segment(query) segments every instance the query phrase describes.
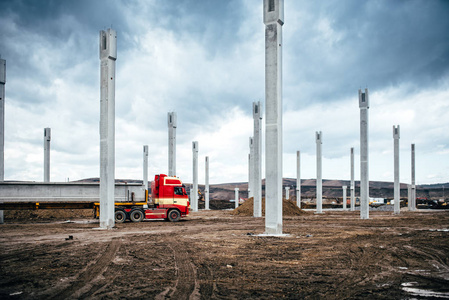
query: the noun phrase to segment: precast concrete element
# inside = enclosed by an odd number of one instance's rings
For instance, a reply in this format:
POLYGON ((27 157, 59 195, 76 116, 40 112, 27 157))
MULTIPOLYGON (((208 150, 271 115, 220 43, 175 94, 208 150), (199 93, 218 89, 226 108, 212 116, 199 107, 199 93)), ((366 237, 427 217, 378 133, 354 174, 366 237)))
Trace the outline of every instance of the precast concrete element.
POLYGON ((2 59, 0 59, 0 181, 4 181, 4 140, 5 136, 4 132, 5 124, 5 94, 6 72, 6 60, 2 59))
POLYGON ((360 215, 361 219, 369 219, 369 153, 368 142, 369 138, 368 131, 369 128, 368 123, 368 116, 369 102, 368 89, 365 89, 365 94, 359 89, 358 93, 359 97, 360 119, 360 164, 361 168, 360 187, 360 215))
POLYGON ((209 158, 207 155, 205 158, 205 209, 207 210, 211 209, 209 207, 209 158))
POLYGON ((393 126, 394 149, 394 214, 399 214, 400 212, 400 186, 399 165, 399 146, 400 132, 400 128, 398 124, 397 126, 393 126))
MULTIPOLYGON (((4 180, 4 141, 5 133, 4 135, 5 121, 5 94, 6 72, 6 60, 0 58, 0 182, 4 180)), ((4 217, 3 212, 4 211, 0 210, 0 224, 4 224, 4 217)))
POLYGON ((411 210, 411 185, 409 184, 407 184, 407 200, 408 198, 407 205, 410 212, 411 210))
POLYGON ((411 209, 412 211, 416 211, 416 194, 415 175, 415 144, 411 144, 411 209))
POLYGON ((44 182, 50 182, 50 151, 51 133, 51 128, 44 128, 44 182))
POLYGON ((192 211, 197 213, 198 209, 198 144, 197 140, 192 142, 193 162, 193 190, 191 203, 192 205, 192 211))
POLYGON ((296 192, 296 201, 298 208, 301 208, 301 186, 300 167, 300 151, 297 151, 297 173, 296 192))
POLYGON ((290 187, 286 186, 285 189, 285 199, 288 200, 290 199, 290 191, 289 193, 290 187))
POLYGON ((253 117, 254 121, 253 144, 253 183, 252 187, 253 201, 253 217, 262 217, 262 167, 261 156, 262 150, 261 133, 262 127, 261 129, 262 111, 260 101, 256 102, 253 102, 253 117))
POLYGON ((253 137, 250 137, 249 140, 249 144, 250 150, 248 162, 249 166, 249 172, 248 191, 248 198, 253 197, 254 197, 254 141, 253 137))
POLYGON ((143 182, 144 190, 147 191, 148 189, 148 154, 149 156, 148 149, 148 145, 144 145, 143 148, 143 182))
POLYGON ((351 147, 350 153, 351 159, 350 157, 351 165, 351 174, 350 193, 351 193, 350 200, 350 211, 355 211, 355 189, 354 170, 354 149, 355 148, 351 147))
POLYGON ((317 169, 316 190, 316 213, 322 213, 322 151, 321 147, 322 143, 322 132, 320 131, 321 132, 316 132, 316 149, 317 169))
MULTIPOLYGON (((48 183, 38 182, 7 182, 0 182, 0 201, 5 203, 12 202, 25 203, 30 202, 34 203, 55 202, 100 202, 100 183, 61 182, 52 182, 48 183)), ((114 187, 115 202, 143 202, 145 199, 141 184, 135 183, 116 183, 114 187)))
POLYGON ((342 197, 343 203, 343 209, 346 210, 347 208, 347 186, 342 186, 343 192, 343 199, 342 197))
POLYGON ((239 188, 235 188, 235 208, 238 208, 239 206, 239 188))
POLYGON ((176 176, 176 136, 177 120, 177 116, 176 112, 169 112, 168 115, 168 153, 169 151, 168 160, 169 169, 168 174, 170 176, 176 176))
POLYGON ((265 203, 266 207, 265 224, 265 234, 282 234, 282 155, 283 151, 282 146, 282 43, 282 27, 284 23, 284 0, 264 0, 263 9, 264 9, 263 16, 265 26, 265 113, 266 117, 265 162, 266 176, 265 203))
POLYGON ((100 51, 101 68, 100 109, 100 228, 107 229, 112 229, 115 225, 115 212, 114 195, 115 173, 115 63, 117 56, 117 38, 116 31, 112 29, 109 29, 100 31, 100 41, 99 45, 100 51))

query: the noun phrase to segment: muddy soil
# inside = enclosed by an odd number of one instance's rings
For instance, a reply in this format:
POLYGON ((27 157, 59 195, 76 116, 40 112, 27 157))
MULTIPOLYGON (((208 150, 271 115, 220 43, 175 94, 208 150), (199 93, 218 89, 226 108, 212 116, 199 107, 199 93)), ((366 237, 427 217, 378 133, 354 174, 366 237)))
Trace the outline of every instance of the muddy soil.
POLYGON ((243 299, 277 299, 281 298, 330 299, 430 299, 426 296, 449 298, 449 211, 435 211, 403 212, 398 216, 388 212, 370 212, 370 220, 361 220, 358 212, 327 212, 321 215, 307 214, 283 218, 284 237, 258 236, 264 232, 264 218, 231 215, 229 211, 200 211, 179 222, 152 221, 118 224, 114 230, 98 230, 94 220, 86 218, 69 222, 50 220, 12 221, 0 226, 0 299, 243 299))

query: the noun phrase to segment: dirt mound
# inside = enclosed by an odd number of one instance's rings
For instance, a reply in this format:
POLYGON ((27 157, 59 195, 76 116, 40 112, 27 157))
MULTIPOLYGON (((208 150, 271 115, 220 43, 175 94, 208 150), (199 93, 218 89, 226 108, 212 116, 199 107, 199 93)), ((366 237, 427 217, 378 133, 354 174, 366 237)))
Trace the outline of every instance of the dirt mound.
MULTIPOLYGON (((292 216, 305 215, 310 213, 304 211, 297 207, 295 203, 294 202, 289 200, 283 199, 283 216, 292 216)), ((233 211, 230 213, 234 215, 253 216, 253 206, 254 206, 253 202, 254 202, 252 197, 247 200, 241 205, 233 211)), ((265 198, 262 198, 262 214, 264 217, 265 213, 265 198)))
POLYGON ((4 217, 5 221, 38 221, 61 220, 75 219, 86 218, 94 218, 93 209, 45 209, 41 210, 4 210, 4 217))

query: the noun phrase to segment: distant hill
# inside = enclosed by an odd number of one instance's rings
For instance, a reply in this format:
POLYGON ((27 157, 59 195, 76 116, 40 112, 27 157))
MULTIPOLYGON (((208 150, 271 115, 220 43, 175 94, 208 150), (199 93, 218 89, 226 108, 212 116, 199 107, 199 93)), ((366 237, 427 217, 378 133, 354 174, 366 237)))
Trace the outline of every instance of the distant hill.
MULTIPOLYGON (((238 182, 234 183, 230 183, 214 184, 210 185, 210 200, 225 200, 234 199, 234 189, 239 187, 239 196, 242 198, 248 198, 248 186, 247 182, 238 182)), ((449 198, 449 183, 441 183, 439 184, 433 184, 417 185, 417 197, 423 197, 432 199, 449 198)), ((348 186, 347 193, 349 198, 350 193, 349 188, 350 184, 349 180, 325 180, 323 182, 323 196, 329 198, 335 198, 342 197, 342 186, 348 186)), ((394 182, 370 181, 370 197, 393 199, 394 186, 394 182)), ((301 182, 301 196, 304 198, 315 198, 316 194, 316 179, 303 179, 301 182)), ((290 186, 290 194, 293 198, 296 193, 296 179, 290 178, 283 178, 283 186, 290 186)), ((115 179, 119 183, 138 183, 142 184, 143 180, 127 179, 115 179)), ((406 183, 401 183, 401 197, 407 197, 408 192, 406 183)), ((360 191, 360 182, 355 180, 355 195, 358 196, 360 191)), ((89 178, 78 181, 81 182, 99 182, 99 178, 89 178)), ((265 197, 265 180, 262 180, 262 196, 265 197)), ((198 185, 202 194, 204 191, 204 185, 198 185)), ((192 183, 185 183, 188 191, 192 183)))

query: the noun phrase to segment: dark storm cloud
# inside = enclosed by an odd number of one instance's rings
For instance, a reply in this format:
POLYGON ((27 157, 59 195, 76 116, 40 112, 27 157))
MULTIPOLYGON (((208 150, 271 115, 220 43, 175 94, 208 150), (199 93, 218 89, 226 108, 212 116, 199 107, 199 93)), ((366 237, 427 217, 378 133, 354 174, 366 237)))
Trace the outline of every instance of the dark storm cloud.
MULTIPOLYGON (((395 0, 393 1, 334 1, 294 3, 296 11, 303 11, 302 19, 296 31, 290 34, 294 39, 286 41, 286 50, 290 65, 285 66, 288 73, 297 71, 297 87, 292 87, 290 93, 296 94, 306 102, 314 100, 333 101, 339 98, 356 95, 358 88, 367 86, 372 90, 378 90, 390 86, 397 86, 409 83, 410 89, 432 87, 442 78, 449 75, 449 41, 447 31, 449 27, 449 1, 409 1, 395 0), (329 32, 325 30, 327 24, 329 32)), ((284 30, 288 31, 288 21, 284 30)), ((290 88, 286 86, 287 96, 290 88)))

